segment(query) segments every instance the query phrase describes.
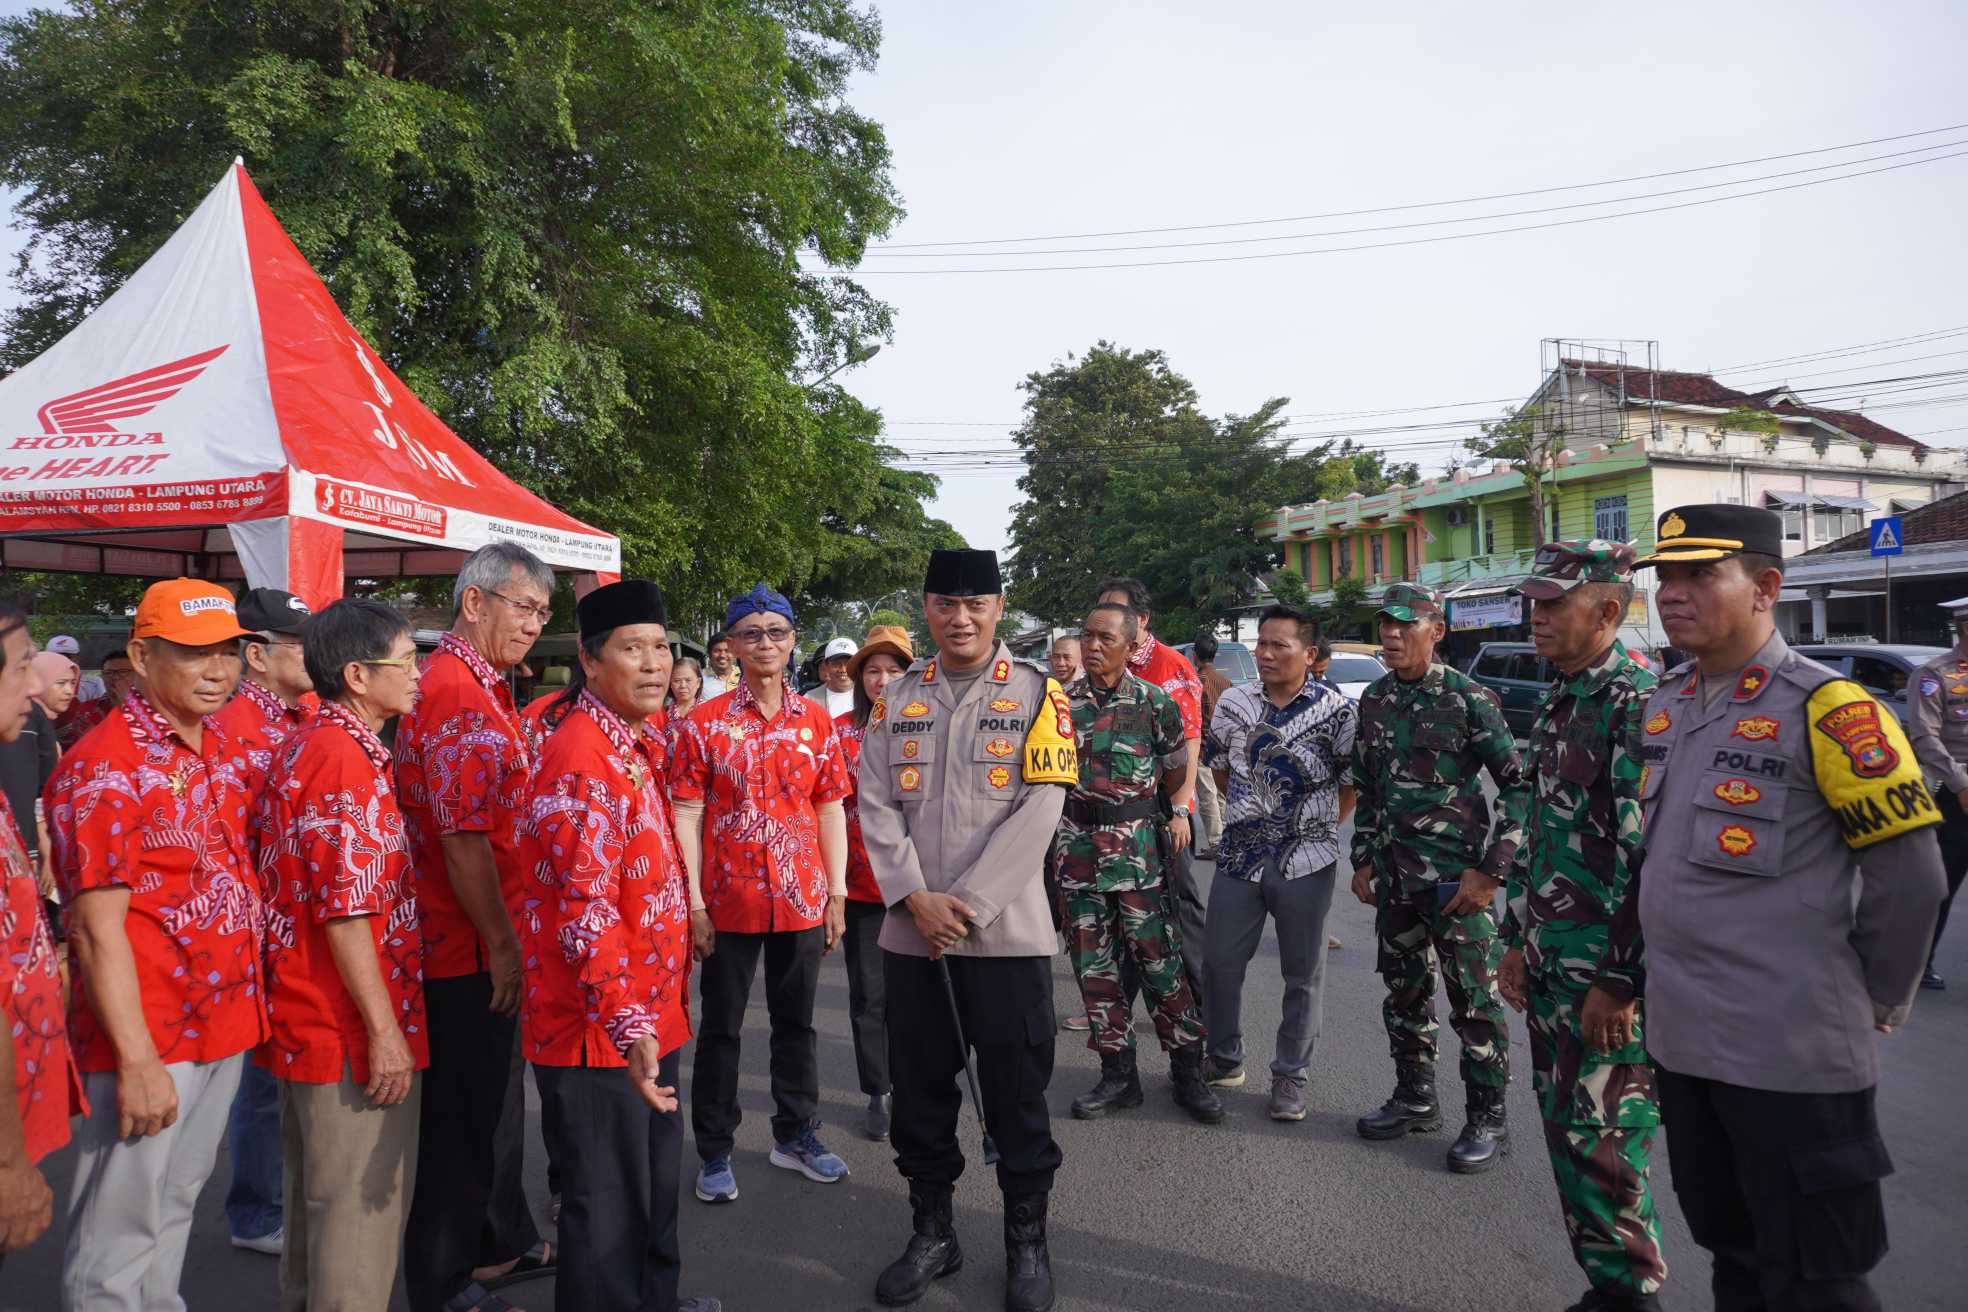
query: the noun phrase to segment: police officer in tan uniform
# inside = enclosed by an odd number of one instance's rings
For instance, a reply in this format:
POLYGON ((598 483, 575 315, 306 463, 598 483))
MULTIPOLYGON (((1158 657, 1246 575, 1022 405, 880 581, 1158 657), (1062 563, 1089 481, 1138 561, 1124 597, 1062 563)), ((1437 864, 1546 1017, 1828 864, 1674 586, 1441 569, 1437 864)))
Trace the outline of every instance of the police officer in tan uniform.
POLYGON ((994 635, 1005 606, 995 552, 940 549, 932 553, 924 586, 925 614, 936 651, 890 684, 870 715, 857 779, 863 840, 888 911, 879 940, 884 952, 896 1162, 909 1185, 915 1230, 903 1254, 880 1275, 875 1296, 888 1307, 916 1301, 932 1281, 957 1270, 963 1261, 952 1221, 953 1187, 965 1164, 958 1137, 963 1043, 976 1050, 984 1120, 1002 1156, 996 1172, 1004 1198, 1008 1310, 1039 1312, 1055 1302, 1045 1232, 1047 1200, 1062 1155, 1050 1132, 1045 1094, 1055 1057, 1051 964, 1057 941, 1042 875, 1045 857, 1078 772, 1068 703, 1044 670, 1018 662, 994 635))
MULTIPOLYGON (((1656 552, 1635 565, 1658 570, 1657 609, 1670 641, 1695 658, 1671 670, 1649 700, 1637 736, 1646 841, 1645 861, 1615 923, 1608 959, 1638 968, 1643 934, 1647 1048, 1655 1063, 1674 1186, 1694 1239, 1711 1252, 1717 1309, 1878 1309, 1867 1275, 1887 1247, 1879 1180, 1893 1169, 1875 1119, 1876 1037, 1906 1019, 1945 885, 1934 830, 1940 816, 1898 722, 1864 689, 1790 650, 1771 619, 1782 584, 1781 520, 1771 511, 1735 505, 1678 506, 1659 517, 1656 552)), ((1633 990, 1612 972, 1599 985, 1621 999, 1633 990)))
POLYGON ((1933 955, 1946 924, 1951 903, 1968 869, 1968 757, 1968 596, 1942 605, 1950 614, 1957 640, 1953 649, 1919 668, 1909 685, 1907 730, 1942 814, 1940 842, 1947 883, 1947 894, 1940 909, 1921 987, 1942 990, 1946 983, 1934 968, 1933 955))

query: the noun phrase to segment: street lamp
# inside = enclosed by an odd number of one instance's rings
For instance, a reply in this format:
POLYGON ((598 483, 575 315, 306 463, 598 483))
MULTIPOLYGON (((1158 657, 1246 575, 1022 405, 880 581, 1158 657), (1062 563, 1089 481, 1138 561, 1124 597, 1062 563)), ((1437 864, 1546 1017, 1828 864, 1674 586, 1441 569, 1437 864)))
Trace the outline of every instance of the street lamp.
POLYGON ((878 343, 870 346, 857 346, 851 349, 846 358, 839 364, 824 374, 805 385, 810 388, 819 386, 847 368, 865 363, 880 352, 882 345, 878 343))

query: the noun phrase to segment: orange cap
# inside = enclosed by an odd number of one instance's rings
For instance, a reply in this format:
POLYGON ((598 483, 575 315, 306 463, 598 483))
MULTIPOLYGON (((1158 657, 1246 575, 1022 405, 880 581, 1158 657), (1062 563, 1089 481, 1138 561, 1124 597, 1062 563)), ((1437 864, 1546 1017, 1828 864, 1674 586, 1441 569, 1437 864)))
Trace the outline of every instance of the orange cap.
POLYGON ((233 595, 221 585, 187 577, 156 583, 145 591, 136 613, 133 635, 135 639, 159 638, 185 646, 202 646, 251 635, 239 625, 233 595))

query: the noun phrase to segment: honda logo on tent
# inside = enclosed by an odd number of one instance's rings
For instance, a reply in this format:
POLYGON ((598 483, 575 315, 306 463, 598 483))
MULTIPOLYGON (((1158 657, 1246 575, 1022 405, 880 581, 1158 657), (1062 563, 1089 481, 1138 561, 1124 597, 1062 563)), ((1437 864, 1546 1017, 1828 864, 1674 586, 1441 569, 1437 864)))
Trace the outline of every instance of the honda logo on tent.
POLYGON ((140 417, 174 395, 203 372, 208 364, 229 349, 226 344, 49 401, 38 410, 44 434, 74 436, 92 434, 115 434, 123 431, 119 421, 140 417))

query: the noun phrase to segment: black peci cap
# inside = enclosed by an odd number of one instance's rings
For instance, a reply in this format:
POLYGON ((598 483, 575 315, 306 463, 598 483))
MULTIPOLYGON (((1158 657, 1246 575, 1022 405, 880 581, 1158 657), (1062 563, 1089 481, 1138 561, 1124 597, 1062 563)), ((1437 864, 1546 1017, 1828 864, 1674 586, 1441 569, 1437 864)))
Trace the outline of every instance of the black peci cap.
POLYGON ((629 625, 644 624, 667 625, 666 607, 661 593, 655 584, 642 580, 625 580, 595 589, 578 602, 576 610, 579 633, 583 640, 629 625))
POLYGON ((964 549, 937 549, 930 555, 923 588, 924 593, 957 597, 998 595, 1004 591, 996 552, 988 550, 964 549))
POLYGON ((1663 564, 1715 560, 1746 552, 1782 557, 1782 519, 1777 513, 1758 507, 1729 504, 1704 504, 1676 507, 1659 516, 1655 552, 1635 562, 1634 568, 1648 568, 1663 564))

